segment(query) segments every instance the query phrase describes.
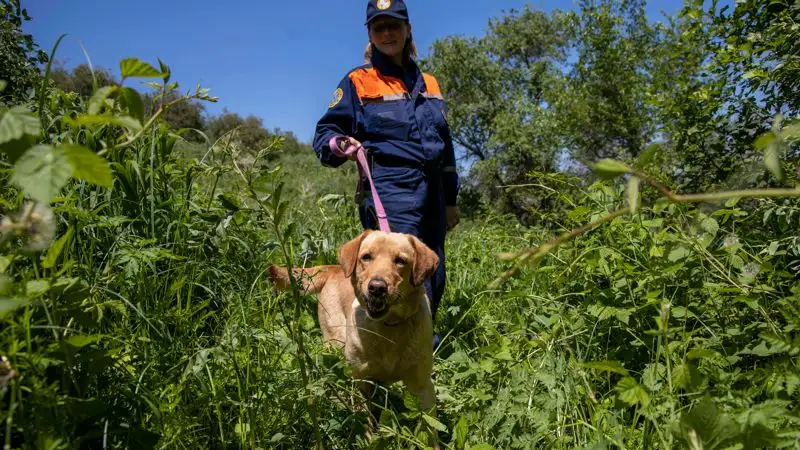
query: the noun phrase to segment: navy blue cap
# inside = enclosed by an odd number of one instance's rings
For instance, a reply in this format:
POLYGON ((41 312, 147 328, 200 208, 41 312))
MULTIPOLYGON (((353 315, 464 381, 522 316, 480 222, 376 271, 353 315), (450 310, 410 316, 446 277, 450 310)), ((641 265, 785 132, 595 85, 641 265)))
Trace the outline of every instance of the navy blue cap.
POLYGON ((378 16, 388 16, 407 21, 409 20, 407 8, 403 0, 370 0, 368 3, 366 13, 366 25, 378 16))

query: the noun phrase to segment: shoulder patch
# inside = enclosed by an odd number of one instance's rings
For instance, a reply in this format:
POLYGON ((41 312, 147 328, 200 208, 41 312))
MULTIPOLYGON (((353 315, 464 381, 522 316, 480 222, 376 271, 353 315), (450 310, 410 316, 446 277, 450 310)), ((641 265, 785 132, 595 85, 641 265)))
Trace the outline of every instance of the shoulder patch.
POLYGON ((343 97, 343 91, 341 88, 337 88, 334 92, 333 96, 330 103, 329 104, 329 109, 334 107, 340 102, 343 97))

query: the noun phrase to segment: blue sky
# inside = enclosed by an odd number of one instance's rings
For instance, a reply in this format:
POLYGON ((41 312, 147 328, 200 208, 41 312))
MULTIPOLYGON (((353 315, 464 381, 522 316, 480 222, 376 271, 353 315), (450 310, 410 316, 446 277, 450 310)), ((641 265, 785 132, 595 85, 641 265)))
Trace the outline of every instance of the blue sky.
MULTIPOLYGON (((361 64, 363 49, 367 41, 364 20, 366 2, 362 0, 244 0, 236 2, 201 0, 74 1, 60 0, 21 0, 34 20, 24 27, 48 53, 60 34, 71 34, 62 42, 56 57, 69 68, 86 61, 80 45, 84 46, 94 66, 109 68, 117 75, 119 59, 134 57, 156 64, 159 57, 168 64, 183 89, 200 83, 221 99, 217 104, 205 104, 208 114, 217 114, 224 108, 245 116, 251 114, 261 117, 268 129, 278 128, 294 132, 301 141, 310 141, 317 121, 324 112, 337 83, 351 68, 361 64)), ((534 0, 409 0, 408 5, 417 45, 423 55, 434 40, 450 35, 483 36, 491 19, 512 8, 521 9, 526 4, 544 10, 575 8, 576 0, 534 0)), ((663 20, 662 10, 674 14, 682 2, 678 0, 652 0, 647 9, 652 20, 663 20)))

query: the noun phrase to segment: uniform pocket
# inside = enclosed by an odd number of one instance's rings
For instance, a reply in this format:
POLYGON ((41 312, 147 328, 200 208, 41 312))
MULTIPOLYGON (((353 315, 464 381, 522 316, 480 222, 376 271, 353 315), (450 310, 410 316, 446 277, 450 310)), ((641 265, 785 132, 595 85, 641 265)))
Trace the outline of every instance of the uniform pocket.
POLYGON ((389 101, 385 102, 375 103, 365 105, 366 121, 366 130, 369 134, 387 139, 407 140, 409 135, 410 126, 406 110, 403 106, 403 102, 397 101, 389 101))

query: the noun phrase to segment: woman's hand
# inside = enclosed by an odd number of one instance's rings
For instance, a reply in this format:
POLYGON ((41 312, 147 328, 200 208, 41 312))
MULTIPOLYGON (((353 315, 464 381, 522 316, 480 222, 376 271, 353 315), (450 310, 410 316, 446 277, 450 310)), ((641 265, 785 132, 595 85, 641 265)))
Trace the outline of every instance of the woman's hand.
POLYGON ((346 157, 350 160, 356 160, 357 156, 357 152, 355 150, 362 145, 359 141, 351 137, 347 136, 343 136, 337 139, 337 144, 339 148, 346 157), (354 150, 349 152, 347 151, 352 148, 354 150))
POLYGON ((453 229, 460 221, 460 214, 458 206, 446 206, 446 214, 447 230, 449 231, 453 229))

